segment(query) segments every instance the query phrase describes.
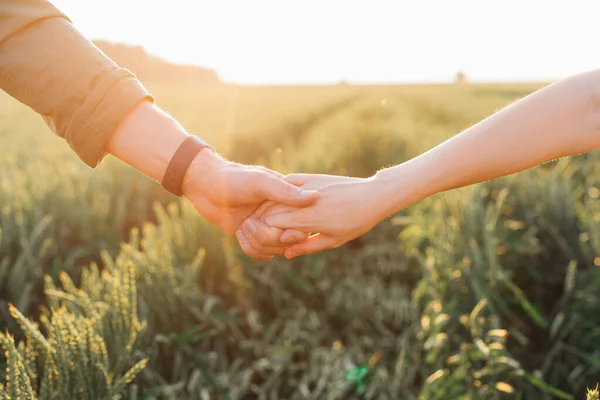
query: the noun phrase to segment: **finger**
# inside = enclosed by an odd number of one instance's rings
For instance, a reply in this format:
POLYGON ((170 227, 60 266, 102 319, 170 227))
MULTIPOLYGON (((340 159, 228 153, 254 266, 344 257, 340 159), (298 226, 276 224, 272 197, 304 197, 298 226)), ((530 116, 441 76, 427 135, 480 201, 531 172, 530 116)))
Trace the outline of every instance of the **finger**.
POLYGON ((260 252, 253 248, 249 242, 245 237, 241 230, 236 231, 236 236, 241 247, 245 254, 252 258, 262 260, 269 260, 273 258, 273 255, 264 254, 260 252))
POLYGON ((286 175, 283 179, 288 182, 294 185, 309 188, 317 188, 324 185, 328 186, 337 182, 344 182, 357 181, 362 180, 359 178, 321 174, 302 174, 292 174, 286 175))
POLYGON ((332 237, 325 235, 321 234, 317 234, 310 237, 302 243, 294 245, 286 249, 284 254, 286 258, 290 259, 301 255, 312 254, 320 251, 337 247, 337 243, 332 237))
POLYGON ((261 244, 257 242, 253 243, 250 239, 248 242, 252 248, 253 254, 260 254, 261 257, 270 257, 269 259, 274 258, 272 257, 278 256, 283 257, 286 247, 277 247, 265 246, 259 245, 261 244))
MULTIPOLYGON (((274 228, 279 236, 277 240, 270 241, 262 243, 273 246, 290 245, 300 243, 307 239, 311 232, 304 232, 294 229, 290 229, 283 231, 278 228, 274 228)), ((288 208, 288 206, 283 206, 273 202, 268 201, 262 203, 242 225, 243 227, 248 221, 253 225, 255 220, 259 223, 269 228, 271 228, 261 220, 265 212, 276 204, 278 209, 284 207, 288 208)), ((241 230, 246 234, 248 232, 252 232, 256 229, 260 232, 261 228, 254 228, 253 226, 247 226, 246 229, 241 230)), ((265 242, 259 236, 258 241, 261 242, 265 242)), ((289 207, 288 211, 296 209, 289 207)), ((248 238, 252 245, 254 243, 248 238)))
MULTIPOLYGON (((249 239, 245 237, 247 243, 242 244, 240 241, 240 245, 245 250, 246 254, 252 254, 253 258, 263 257, 265 258, 269 257, 269 259, 275 256, 283 256, 286 247, 280 246, 266 246, 261 244, 254 238, 249 239)), ((238 237, 238 242, 240 240, 238 237)))
POLYGON ((259 207, 251 214, 249 218, 260 219, 261 219, 266 211, 270 208, 276 205, 278 203, 271 201, 263 201, 265 202, 261 203, 259 207))
POLYGON ((269 257, 269 259, 275 256, 283 256, 285 251, 286 247, 280 247, 264 246, 257 242, 252 240, 247 240, 249 245, 252 249, 249 251, 257 257, 269 257))
POLYGON ((290 213, 304 208, 290 206, 283 204, 272 203, 269 207, 259 207, 251 216, 252 218, 259 219, 264 222, 265 222, 268 217, 272 215, 283 213, 290 213))
POLYGON ((300 207, 308 206, 314 203, 318 198, 318 192, 315 190, 304 190, 272 175, 268 174, 262 173, 257 181, 253 183, 254 188, 253 189, 255 194, 266 200, 270 200, 289 205, 300 207))
POLYGON ((243 241, 238 237, 240 244, 247 254, 251 254, 253 257, 262 256, 282 256, 285 249, 283 245, 279 243, 279 237, 282 231, 276 228, 272 228, 258 220, 250 218, 241 225, 241 230, 246 240, 252 249, 249 249, 243 241))
POLYGON ((271 246, 277 246, 279 243, 279 237, 283 231, 277 228, 270 226, 255 218, 247 218, 240 227, 245 237, 254 247, 271 246))
MULTIPOLYGON (((311 176, 310 174, 303 174, 300 173, 296 174, 291 174, 284 176, 284 180, 289 183, 296 186, 301 186, 309 182, 309 180, 311 176)), ((314 174, 313 177, 315 176, 314 174)))
POLYGON ((292 229, 287 229, 281 234, 279 238, 279 242, 286 245, 291 245, 301 243, 308 239, 310 232, 303 232, 298 230, 292 229))
POLYGON ((302 208, 291 211, 286 211, 271 213, 269 210, 262 219, 268 226, 284 229, 294 229, 306 232, 317 231, 319 230, 313 228, 313 220, 311 217, 314 211, 306 208, 302 208))
MULTIPOLYGON (((286 242, 282 242, 280 238, 284 232, 280 229, 272 227, 257 219, 252 218, 248 218, 242 225, 241 229, 246 238, 255 249, 261 252, 276 255, 272 251, 276 248, 280 248, 302 242, 308 238, 309 234, 293 230, 284 237, 290 241, 286 242)), ((278 256, 282 253, 278 251, 278 256)))

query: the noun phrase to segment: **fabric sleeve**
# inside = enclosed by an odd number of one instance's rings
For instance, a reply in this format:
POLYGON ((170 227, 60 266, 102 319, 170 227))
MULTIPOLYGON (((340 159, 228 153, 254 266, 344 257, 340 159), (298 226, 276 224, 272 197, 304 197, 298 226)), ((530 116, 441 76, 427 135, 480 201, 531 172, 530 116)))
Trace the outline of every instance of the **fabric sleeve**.
POLYGON ((0 4, 0 87, 10 95, 39 113, 54 132, 65 139, 69 145, 88 166, 94 168, 106 157, 105 145, 110 135, 133 107, 142 100, 155 101, 151 95, 133 73, 117 65, 77 30, 66 16, 46 0, 3 0, 0 4))

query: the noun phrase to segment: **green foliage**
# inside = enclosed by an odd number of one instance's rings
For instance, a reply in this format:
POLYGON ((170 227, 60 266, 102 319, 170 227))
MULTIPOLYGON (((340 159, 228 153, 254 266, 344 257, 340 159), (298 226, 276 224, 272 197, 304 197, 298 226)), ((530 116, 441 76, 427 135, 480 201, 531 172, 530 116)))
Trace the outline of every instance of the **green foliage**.
MULTIPOLYGON (((593 154, 556 161, 519 175, 427 199, 378 225, 374 230, 336 250, 292 260, 250 261, 240 252, 234 240, 203 220, 186 201, 175 201, 155 184, 118 162, 109 159, 96 172, 83 167, 60 140, 38 130, 46 129, 28 111, 0 98, 0 115, 7 133, 0 132, 0 146, 12 149, 0 162, 0 327, 7 333, 0 336, 5 353, 0 399, 107 399, 306 398, 424 399, 597 398, 597 392, 587 388, 600 377, 600 290, 600 165, 593 154), (19 143, 42 142, 34 155, 19 143), (347 378, 360 370, 361 385, 347 378)), ((189 129, 208 138, 234 159, 266 164, 283 172, 303 171, 368 176, 382 166, 410 158, 477 121, 535 87, 461 85, 446 87, 241 88, 233 86, 201 91, 172 86, 156 88, 165 107, 189 129)))
POLYGON ((128 270, 103 274, 94 294, 99 296, 90 296, 85 285, 79 290, 65 273, 61 274, 63 290, 58 290, 48 278, 46 287, 50 308, 45 311, 40 318, 42 329, 23 315, 14 307, 10 305, 10 312, 20 326, 26 337, 17 347, 11 334, 0 334, 0 340, 5 350, 8 363, 6 370, 6 386, 0 390, 0 398, 13 399, 65 399, 69 398, 88 399, 112 399, 124 390, 125 386, 133 380, 146 365, 148 360, 144 358, 131 366, 138 340, 145 327, 137 318, 137 295, 133 267, 128 270))
POLYGON ((43 300, 42 294, 43 278, 47 273, 56 279, 60 271, 66 271, 77 280, 80 266, 97 259, 103 249, 115 253, 131 227, 153 220, 152 206, 142 198, 149 196, 164 203, 172 199, 166 195, 156 196, 152 194, 153 183, 120 163, 112 163, 113 177, 101 173, 93 175, 91 170, 82 169, 77 160, 56 155, 55 164, 49 164, 30 155, 13 160, 18 165, 24 165, 17 170, 9 158, 0 160, 0 294, 0 326, 9 326, 12 330, 16 328, 7 312, 7 304, 11 303, 27 314, 35 314, 43 300))

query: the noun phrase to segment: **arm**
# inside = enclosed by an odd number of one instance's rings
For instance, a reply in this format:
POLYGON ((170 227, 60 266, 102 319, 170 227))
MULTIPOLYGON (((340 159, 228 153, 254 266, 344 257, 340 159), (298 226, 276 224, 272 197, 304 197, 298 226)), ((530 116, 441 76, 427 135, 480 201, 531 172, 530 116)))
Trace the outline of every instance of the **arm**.
MULTIPOLYGON (((0 87, 12 96, 41 114, 51 129, 65 140, 87 165, 94 169, 109 152, 156 181, 161 181, 167 166, 173 155, 188 134, 177 122, 153 104, 153 98, 131 72, 119 67, 76 30, 65 15, 46 0, 5 0, 0 3, 0 87)), ((204 217, 228 232, 235 232, 242 221, 267 199, 303 207, 313 203, 318 195, 313 191, 304 191, 282 180, 280 174, 262 167, 249 167, 227 161, 212 152, 203 150, 195 158, 187 172, 182 186, 184 194, 204 217)), ((262 237, 266 242, 271 241, 274 247, 281 246, 276 230, 272 229, 262 237)), ((298 240, 303 240, 307 236, 296 231, 298 240)), ((270 258, 264 254, 254 254, 258 258, 270 258)))
MULTIPOLYGON (((185 175, 182 187, 184 196, 191 201, 199 213, 209 221, 229 233, 238 233, 241 223, 263 203, 268 200, 298 207, 303 207, 314 203, 319 195, 315 190, 304 190, 282 179, 283 175, 263 167, 246 166, 225 160, 217 154, 205 149, 195 157, 185 175)), ((106 146, 107 151, 157 181, 161 181, 168 164, 178 147, 188 135, 184 128, 172 118, 150 102, 141 102, 132 109, 110 137, 106 146)), ((280 230, 265 226, 258 229, 262 251, 251 251, 249 255, 259 259, 270 259, 274 255, 282 255, 285 246, 279 242, 280 230)), ((295 230, 291 235, 295 243, 306 240, 307 236, 295 230)))
POLYGON ((307 232, 321 232, 305 242, 290 247, 285 254, 290 257, 336 247, 366 232, 383 219, 409 205, 433 194, 512 174, 560 157, 587 152, 600 147, 600 111, 598 100, 600 89, 600 71, 592 71, 555 83, 516 102, 425 153, 402 164, 379 171, 373 178, 349 182, 334 181, 330 186, 316 181, 308 175, 291 177, 292 180, 300 180, 300 186, 320 189, 321 199, 313 206, 301 210, 275 205, 260 216, 268 225, 280 228, 297 228, 307 232))
POLYGON ((429 151, 401 165, 380 171, 376 177, 379 181, 392 183, 395 190, 399 191, 403 181, 412 178, 408 183, 417 189, 409 197, 393 194, 394 204, 387 209, 394 212, 413 202, 433 194, 513 174, 561 157, 588 152, 600 147, 600 105, 598 101, 600 92, 600 69, 569 78, 546 87, 516 102, 429 151))

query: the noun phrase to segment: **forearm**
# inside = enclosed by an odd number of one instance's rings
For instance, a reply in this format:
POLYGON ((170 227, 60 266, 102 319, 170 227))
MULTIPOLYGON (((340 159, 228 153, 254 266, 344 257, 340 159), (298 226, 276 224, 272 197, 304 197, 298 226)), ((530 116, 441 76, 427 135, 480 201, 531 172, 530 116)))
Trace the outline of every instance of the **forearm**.
POLYGON ((169 162, 179 146, 189 134, 172 118, 150 102, 144 101, 135 106, 111 135, 106 145, 106 151, 160 183, 169 162))
MULTIPOLYGON (((106 145, 106 151, 151 178, 158 182, 162 182, 167 167, 173 156, 181 144, 190 134, 173 118, 149 101, 142 101, 131 110, 110 137, 106 145)), ((207 150, 202 150, 194 159, 186 172, 182 188, 184 196, 189 197, 190 193, 207 184, 203 178, 215 168, 226 162, 219 155, 207 150)))
POLYGON ((403 164, 379 172, 376 177, 383 182, 389 182, 391 186, 385 195, 395 199, 393 212, 432 194, 489 180, 515 173, 557 158, 586 152, 600 147, 600 110, 597 105, 597 95, 600 84, 600 71, 596 71, 576 76, 554 84, 525 97, 427 152, 403 164))

